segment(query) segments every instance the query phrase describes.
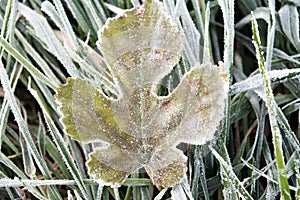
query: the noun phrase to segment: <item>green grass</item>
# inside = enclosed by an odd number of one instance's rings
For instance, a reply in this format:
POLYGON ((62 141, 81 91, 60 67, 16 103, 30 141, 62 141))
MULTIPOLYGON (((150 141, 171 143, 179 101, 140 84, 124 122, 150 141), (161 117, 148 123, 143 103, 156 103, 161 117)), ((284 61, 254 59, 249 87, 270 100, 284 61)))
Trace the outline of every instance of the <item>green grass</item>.
MULTIPOLYGON (((216 141, 213 145, 201 147, 188 146, 185 154, 189 157, 188 166, 189 171, 183 182, 172 188, 164 189, 154 187, 145 173, 132 174, 120 188, 112 188, 100 185, 89 177, 84 164, 88 155, 96 146, 92 144, 81 144, 70 139, 62 130, 56 103, 53 96, 54 90, 60 83, 65 83, 66 77, 75 76, 94 81, 108 94, 115 95, 116 89, 108 69, 105 65, 95 44, 98 38, 97 32, 105 23, 108 18, 125 9, 140 4, 139 0, 76 0, 55 0, 51 1, 29 0, 23 5, 21 1, 3 0, 0 3, 0 19, 1 25, 0 50, 1 54, 0 71, 1 84, 0 89, 1 100, 0 121, 0 197, 4 199, 15 199, 23 197, 30 199, 120 199, 184 199, 300 199, 300 176, 299 172, 300 134, 300 54, 299 19, 300 5, 297 0, 265 0, 231 1, 221 0, 208 2, 203 0, 163 0, 164 5, 182 32, 185 39, 183 55, 179 65, 175 67, 174 74, 183 73, 199 62, 211 60, 215 63, 223 61, 230 86, 224 118, 218 130, 216 141)), ((174 76, 167 76, 168 89, 172 90, 175 86, 174 76)))

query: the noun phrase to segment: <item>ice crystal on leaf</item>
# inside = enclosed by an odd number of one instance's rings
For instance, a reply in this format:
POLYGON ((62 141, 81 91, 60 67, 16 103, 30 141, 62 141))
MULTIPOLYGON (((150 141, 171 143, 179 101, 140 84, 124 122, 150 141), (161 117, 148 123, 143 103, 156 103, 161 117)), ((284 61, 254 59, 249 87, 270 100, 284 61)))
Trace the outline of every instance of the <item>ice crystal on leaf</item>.
POLYGON ((211 64, 196 66, 186 74, 176 89, 166 97, 157 96, 157 86, 160 80, 170 72, 179 59, 183 48, 181 34, 161 5, 157 0, 146 0, 142 7, 130 9, 120 16, 110 19, 99 33, 98 45, 106 62, 110 67, 115 82, 119 89, 119 95, 117 99, 110 98, 87 81, 77 78, 68 78, 67 83, 57 88, 56 98, 59 104, 65 131, 75 140, 89 143, 99 141, 106 144, 102 147, 98 148, 91 153, 87 164, 90 175, 107 185, 121 185, 130 174, 144 167, 155 185, 165 187, 171 187, 178 183, 184 176, 187 170, 186 164, 187 158, 176 146, 181 142, 198 145, 204 144, 213 138, 218 125, 223 116, 224 102, 227 84, 218 67, 211 64))

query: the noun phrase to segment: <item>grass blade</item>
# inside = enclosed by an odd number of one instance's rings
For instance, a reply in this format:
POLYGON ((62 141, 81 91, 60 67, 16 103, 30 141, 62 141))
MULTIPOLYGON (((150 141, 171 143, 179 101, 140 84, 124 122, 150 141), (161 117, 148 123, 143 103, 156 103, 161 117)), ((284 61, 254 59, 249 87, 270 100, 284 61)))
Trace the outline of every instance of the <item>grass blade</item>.
POLYGON ((271 129, 273 136, 273 143, 275 151, 276 160, 276 164, 278 169, 278 173, 281 193, 281 198, 286 199, 291 199, 289 186, 288 181, 286 175, 284 159, 282 147, 282 138, 277 120, 276 104, 274 98, 272 91, 271 84, 270 80, 268 76, 268 69, 266 65, 271 63, 269 59, 267 64, 264 59, 259 36, 258 26, 255 18, 253 16, 252 20, 253 42, 256 49, 256 56, 258 60, 259 66, 260 71, 263 78, 266 95, 266 103, 269 113, 271 129))
POLYGON ((221 167, 221 175, 223 183, 225 187, 225 189, 223 189, 223 195, 225 199, 226 200, 235 199, 239 199, 241 198, 247 200, 253 200, 253 198, 251 196, 236 176, 231 167, 225 160, 216 150, 212 149, 212 152, 219 162, 221 167))
POLYGON ((3 38, 0 37, 0 45, 17 60, 35 77, 47 85, 52 88, 56 88, 57 85, 56 85, 52 82, 34 66, 24 57, 14 48, 3 38))
POLYGON ((211 53, 210 41, 209 36, 209 29, 210 13, 210 3, 208 2, 206 7, 205 22, 204 40, 203 59, 203 63, 205 63, 212 62, 211 53))
MULTIPOLYGON (((224 69, 226 74, 229 81, 228 84, 231 85, 232 81, 232 68, 233 62, 234 40, 234 5, 234 0, 230 1, 221 0, 217 0, 222 10, 224 23, 224 39, 225 43, 224 50, 224 69)), ((220 140, 221 146, 220 151, 222 155, 229 164, 231 162, 230 161, 228 153, 226 149, 226 144, 228 143, 229 135, 230 124, 231 102, 231 98, 229 95, 225 106, 225 118, 222 123, 222 130, 220 135, 221 141, 220 140)))

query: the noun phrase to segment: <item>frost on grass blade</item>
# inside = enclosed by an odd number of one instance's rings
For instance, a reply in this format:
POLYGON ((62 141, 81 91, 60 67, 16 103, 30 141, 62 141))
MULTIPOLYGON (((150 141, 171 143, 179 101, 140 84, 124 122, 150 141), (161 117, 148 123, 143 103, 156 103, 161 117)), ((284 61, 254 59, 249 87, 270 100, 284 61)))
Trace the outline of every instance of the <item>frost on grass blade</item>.
POLYGON ((106 62, 109 65, 120 94, 116 100, 108 97, 85 80, 69 78, 66 84, 57 88, 56 98, 59 104, 65 131, 75 140, 86 142, 102 141, 105 145, 91 153, 87 165, 91 176, 107 185, 121 185, 132 172, 144 167, 155 185, 165 187, 171 187, 178 183, 184 176, 187 170, 186 165, 187 157, 176 146, 182 142, 201 145, 212 139, 219 123, 223 116, 224 102, 227 90, 227 84, 218 67, 210 64, 195 66, 190 72, 186 74, 177 88, 167 96, 157 96, 157 89, 159 81, 170 72, 179 59, 182 49, 182 39, 179 31, 164 10, 162 6, 157 0, 145 2, 141 7, 128 10, 122 15, 109 20, 99 34, 98 45, 106 62))

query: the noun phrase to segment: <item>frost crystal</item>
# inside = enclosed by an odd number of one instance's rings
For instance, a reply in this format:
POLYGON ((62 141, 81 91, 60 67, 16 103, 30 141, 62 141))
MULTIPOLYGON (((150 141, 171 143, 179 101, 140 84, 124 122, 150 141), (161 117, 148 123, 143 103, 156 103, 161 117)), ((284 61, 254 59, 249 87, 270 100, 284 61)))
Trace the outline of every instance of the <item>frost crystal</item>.
POLYGON ((56 98, 59 104, 65 131, 75 140, 86 142, 100 141, 107 144, 93 151, 87 164, 90 175, 108 185, 121 185, 132 172, 144 167, 155 185, 165 187, 171 187, 178 183, 184 176, 187 170, 186 165, 187 157, 176 147, 180 142, 201 145, 212 139, 219 123, 223 116, 224 102, 227 90, 227 84, 218 67, 210 64, 196 66, 186 74, 177 88, 167 96, 161 97, 156 94, 158 82, 171 71, 173 67, 179 60, 182 49, 182 40, 180 32, 157 0, 147 1, 140 7, 129 10, 122 15, 109 20, 99 34, 98 44, 105 60, 109 66, 119 90, 119 95, 117 99, 108 98, 103 92, 99 91, 87 81, 77 78, 69 78, 66 84, 57 88, 56 98))

